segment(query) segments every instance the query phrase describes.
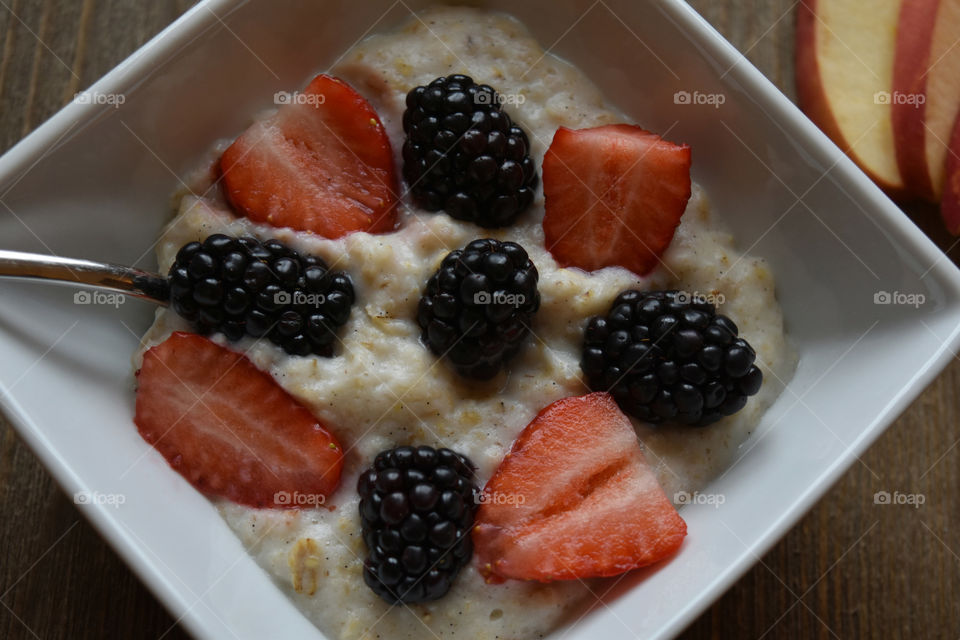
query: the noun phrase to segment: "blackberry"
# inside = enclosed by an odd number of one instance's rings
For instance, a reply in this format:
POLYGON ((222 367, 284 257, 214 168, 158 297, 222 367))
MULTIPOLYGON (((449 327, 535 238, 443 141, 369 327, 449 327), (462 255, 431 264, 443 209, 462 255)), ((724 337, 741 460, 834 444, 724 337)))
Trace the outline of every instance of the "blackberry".
POLYGON ((618 296, 605 317, 593 316, 586 328, 581 365, 592 389, 610 392, 623 410, 641 420, 652 423, 671 422, 699 426, 706 425, 742 410, 748 397, 758 393, 762 383, 762 372, 754 364, 755 350, 739 336, 737 326, 707 301, 674 291, 648 291, 627 290, 618 296))
POLYGON ((540 304, 537 270, 522 247, 514 242, 502 242, 492 239, 476 239, 463 248, 449 253, 428 282, 418 307, 418 321, 424 341, 435 354, 447 357, 457 371, 464 376, 477 379, 489 379, 496 375, 507 360, 517 353, 529 331, 531 321, 540 304))
POLYGON ((191 323, 197 332, 203 334, 219 331, 233 342, 247 335, 257 338, 266 337, 292 355, 315 354, 328 357, 332 355, 337 330, 347 321, 355 297, 352 282, 346 273, 332 270, 318 257, 300 254, 276 240, 261 241, 250 237, 235 238, 215 233, 201 242, 190 242, 180 249, 169 272, 171 304, 176 312, 191 323))
POLYGON ((406 138, 403 148, 403 173, 417 205, 429 211, 443 210, 453 217, 487 227, 509 226, 532 202, 538 179, 536 168, 529 154, 529 142, 526 134, 503 110, 499 94, 488 85, 478 85, 467 75, 452 75, 433 80, 429 85, 416 87, 407 94, 403 123, 406 138))
POLYGON ((470 534, 476 509, 475 500, 474 465, 464 456, 445 448, 403 446, 378 453, 372 467, 361 474, 358 483, 363 538, 368 550, 363 573, 365 583, 389 604, 422 602, 439 599, 447 593, 458 573, 470 560, 473 550, 470 534))

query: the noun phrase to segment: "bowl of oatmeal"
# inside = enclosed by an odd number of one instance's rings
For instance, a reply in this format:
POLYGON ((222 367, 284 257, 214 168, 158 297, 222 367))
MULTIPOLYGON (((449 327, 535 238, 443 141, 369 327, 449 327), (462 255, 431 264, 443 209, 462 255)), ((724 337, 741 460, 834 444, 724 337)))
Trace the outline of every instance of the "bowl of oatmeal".
MULTIPOLYGON (((250 72, 255 59, 228 65, 201 91, 186 87, 183 74, 160 73, 134 92, 125 112, 72 114, 92 119, 82 135, 98 134, 121 117, 135 131, 165 124, 156 97, 177 88, 178 102, 194 105, 195 119, 174 137, 149 137, 151 148, 182 177, 172 183, 163 166, 135 197, 165 203, 176 192, 172 224, 165 207, 153 206, 149 223, 120 221, 116 234, 138 239, 122 249, 79 232, 56 247, 80 256, 106 245, 99 257, 132 262, 157 239, 157 265, 165 272, 180 245, 216 233, 274 238, 331 262, 344 256, 358 293, 340 355, 330 359, 290 357, 270 344, 243 344, 249 360, 331 426, 354 455, 346 455, 334 510, 264 511, 198 497, 129 428, 129 369, 112 364, 88 383, 122 388, 128 399, 83 402, 110 426, 108 447, 77 442, 73 434, 38 427, 40 388, 24 387, 17 398, 33 418, 17 420, 67 487, 126 487, 130 498, 113 513, 91 507, 91 518, 140 568, 154 587, 199 635, 324 632, 328 637, 421 637, 428 628, 439 634, 532 637, 546 633, 670 635, 781 532, 936 369, 953 337, 956 276, 842 161, 826 182, 813 181, 836 157, 747 69, 730 74, 763 98, 746 106, 733 99, 740 91, 713 77, 701 53, 654 33, 650 20, 676 36, 680 19, 686 38, 709 38, 680 7, 611 7, 588 12, 564 46, 550 47, 578 13, 571 6, 537 21, 528 7, 505 16, 496 5, 479 9, 416 7, 416 17, 397 6, 359 42, 315 43, 293 51, 272 35, 258 41, 266 69, 250 72), (723 308, 756 349, 766 382, 744 409, 716 425, 695 431, 637 426, 659 482, 687 522, 690 538, 668 564, 615 581, 488 585, 472 565, 465 568, 446 598, 414 608, 388 607, 362 584, 355 480, 377 452, 394 444, 424 441, 432 432, 474 461, 481 484, 491 477, 516 435, 549 402, 586 391, 578 373, 581 322, 606 311, 616 294, 629 287, 723 293, 723 308), (539 221, 545 204, 539 191, 527 215, 508 229, 490 232, 410 206, 393 234, 352 234, 332 241, 239 218, 205 188, 204 155, 216 156, 282 91, 292 90, 320 71, 330 71, 361 91, 375 107, 397 152, 403 139, 401 123, 406 91, 452 72, 494 79, 501 94, 525 97, 505 107, 528 131, 531 155, 539 167, 556 127, 581 128, 631 121, 691 145, 695 156, 691 199, 660 267, 642 278, 618 268, 590 274, 560 267, 545 248, 539 221), (516 357, 495 395, 468 394, 422 345, 411 305, 447 250, 486 236, 522 243, 540 272, 541 310, 534 340, 516 357), (616 45, 601 38, 618 24, 639 25, 641 14, 649 23, 636 33, 617 27, 651 63, 642 76, 610 61, 616 45), (932 306, 909 309, 872 307, 875 280, 925 292, 932 306), (672 100, 675 92, 715 86, 731 96, 715 114, 672 100), (853 404, 849 390, 821 382, 875 374, 889 357, 898 361, 896 373, 856 390, 863 397, 853 404), (887 234, 849 214, 834 180, 872 211, 887 234), (188 558, 173 541, 184 526, 212 540, 188 558), (100 468, 75 474, 56 452, 69 449, 100 468), (916 312, 943 341, 907 331, 916 312), (773 223, 797 199, 812 213, 773 223), (772 132, 784 120, 802 143, 772 132), (790 144, 799 144, 812 157, 798 163, 790 144), (888 264, 892 254, 914 267, 888 264), (242 578, 251 593, 230 587, 242 578), (781 140, 769 150, 758 139, 781 140), (897 331, 897 346, 882 339, 897 331)), ((203 56, 187 37, 218 4, 197 9, 151 48, 187 66, 203 56)), ((58 365, 74 374, 92 360, 85 342, 112 353, 139 332, 91 329, 58 365)), ((150 326, 144 309, 125 310, 119 321, 147 332, 138 353, 189 327, 171 312, 161 311, 150 326)), ((224 17, 243 39, 256 31, 267 10, 253 2, 224 17)), ((47 206, 55 217, 60 210, 29 175, 14 193, 47 206)), ((271 23, 292 38, 310 21, 290 8, 271 23)), ((95 169, 115 176, 132 147, 95 169)), ((72 136, 53 153, 89 153, 72 136)), ((29 154, 29 144, 5 159, 10 171, 29 154)), ((40 296, 29 305, 57 305, 57 298, 40 296)), ((351 13, 341 29, 349 31, 362 20, 351 13)), ((10 366, 30 351, 18 346, 10 366)), ((60 177, 41 162, 46 180, 60 177)), ((716 44, 710 56, 731 55, 716 44)), ((110 206, 90 219, 114 214, 110 206)), ((23 325, 15 310, 9 323, 23 325)))
MULTIPOLYGON (((707 192, 696 183, 675 235, 659 266, 643 278, 618 266, 593 272, 561 267, 545 247, 542 224, 545 199, 539 191, 530 209, 507 227, 491 230, 413 205, 400 212, 399 228, 389 233, 353 233, 336 239, 236 218, 222 193, 210 186, 217 173, 201 170, 157 246, 160 271, 169 271, 181 246, 214 234, 276 238, 297 249, 346 266, 354 280, 359 307, 346 325, 336 358, 313 358, 287 354, 269 341, 246 338, 235 346, 331 427, 346 449, 342 482, 323 508, 296 512, 245 507, 225 500, 216 503, 228 524, 297 606, 330 638, 361 638, 378 632, 391 637, 418 637, 424 626, 476 637, 539 637, 576 618, 571 613, 589 603, 592 589, 603 588, 581 581, 548 584, 515 582, 501 586, 488 586, 475 565, 469 565, 448 594, 436 602, 393 608, 362 587, 363 550, 356 485, 359 474, 379 452, 392 446, 424 444, 447 447, 468 456, 477 466, 477 482, 485 485, 523 427, 548 403, 586 391, 580 366, 583 320, 605 312, 619 292, 632 288, 709 292, 730 302, 720 306, 755 347, 766 382, 744 410, 704 429, 658 428, 638 421, 642 441, 668 497, 697 494, 736 459, 741 446, 792 377, 797 358, 787 336, 771 269, 762 257, 741 253, 721 215, 712 210, 707 192), (421 330, 410 308, 444 254, 487 234, 523 245, 539 271, 541 307, 528 344, 493 390, 479 395, 468 380, 450 374, 420 342, 421 330), (303 574, 317 571, 324 576, 303 589, 303 574), (319 564, 306 569, 304 556, 319 564)), ((344 53, 330 72, 356 88, 365 88, 396 151, 404 145, 402 122, 408 91, 440 77, 463 72, 495 82, 500 95, 518 98, 505 106, 528 133, 532 160, 539 167, 557 128, 580 129, 628 121, 580 69, 546 52, 518 20, 503 13, 456 7, 426 9, 393 29, 369 36, 344 53)), ((143 352, 191 326, 172 309, 160 310, 135 359, 136 370, 143 352)))

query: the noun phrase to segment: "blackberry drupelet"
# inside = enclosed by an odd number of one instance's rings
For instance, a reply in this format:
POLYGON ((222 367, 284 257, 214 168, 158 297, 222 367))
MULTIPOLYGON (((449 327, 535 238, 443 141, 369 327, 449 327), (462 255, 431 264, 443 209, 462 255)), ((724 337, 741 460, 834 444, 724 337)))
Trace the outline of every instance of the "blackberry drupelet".
POLYGON ((476 508, 475 501, 474 466, 469 459, 449 449, 441 448, 404 446, 380 452, 373 465, 358 478, 359 507, 363 535, 368 551, 363 573, 365 583, 389 604, 422 602, 439 599, 447 593, 458 573, 470 560, 473 550, 470 534, 476 508))
POLYGON ((444 210, 453 217, 487 227, 509 226, 532 202, 538 179, 536 168, 529 154, 529 142, 526 133, 503 111, 501 96, 489 85, 478 85, 467 75, 452 75, 435 79, 428 86, 419 86, 408 92, 403 122, 406 138, 403 148, 403 175, 409 185, 416 204, 430 211, 444 210))
POLYGON ((762 385, 762 372, 754 364, 755 350, 739 336, 737 326, 707 301, 674 291, 647 291, 628 290, 618 295, 606 317, 594 316, 586 327, 581 365, 592 389, 610 392, 623 410, 641 420, 652 423, 671 422, 697 426, 707 425, 741 410, 749 397, 757 393, 762 385))
POLYGON ((180 249, 169 272, 171 304, 176 312, 191 323, 197 332, 203 334, 219 331, 233 342, 246 335, 257 338, 266 337, 292 355, 315 354, 328 357, 332 355, 337 330, 347 321, 355 297, 352 282, 345 272, 331 271, 323 260, 314 256, 302 255, 276 240, 261 241, 250 237, 235 238, 215 233, 201 242, 190 242, 180 249))
POLYGON ((471 242, 464 248, 450 252, 428 282, 419 304, 418 319, 424 341, 434 353, 447 358, 462 376, 478 379, 490 379, 498 373, 505 362, 516 354, 529 332, 531 322, 540 305, 537 270, 522 247, 514 242, 502 242, 492 239, 479 239, 471 242))

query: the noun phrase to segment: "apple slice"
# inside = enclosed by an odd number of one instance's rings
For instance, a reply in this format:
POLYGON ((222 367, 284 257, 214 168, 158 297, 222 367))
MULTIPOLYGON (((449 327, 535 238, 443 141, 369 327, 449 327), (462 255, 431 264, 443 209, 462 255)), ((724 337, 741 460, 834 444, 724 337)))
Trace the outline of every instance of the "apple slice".
POLYGON ((876 0, 866 3, 861 0, 803 0, 798 4, 796 42, 796 69, 798 100, 802 110, 880 186, 893 196, 905 194, 904 183, 896 161, 891 113, 891 100, 897 22, 902 0, 876 0))
POLYGON ((960 108, 960 47, 955 46, 960 35, 960 0, 912 0, 902 4, 899 18, 893 80, 892 119, 898 165, 907 188, 921 197, 935 202, 940 200, 944 186, 944 169, 950 135, 960 108))
POLYGON ((941 206, 941 215, 949 232, 954 235, 960 235, 960 117, 958 117, 952 132, 946 158, 941 206))

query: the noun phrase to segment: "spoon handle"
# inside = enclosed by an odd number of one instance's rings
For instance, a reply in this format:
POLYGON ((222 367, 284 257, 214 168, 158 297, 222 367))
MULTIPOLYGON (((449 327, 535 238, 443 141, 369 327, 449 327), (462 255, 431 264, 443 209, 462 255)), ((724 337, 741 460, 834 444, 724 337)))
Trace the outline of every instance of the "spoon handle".
POLYGON ((85 260, 6 250, 0 250, 0 278, 5 277, 48 280, 112 291, 121 292, 163 305, 169 302, 169 289, 167 279, 160 275, 125 266, 85 260))

